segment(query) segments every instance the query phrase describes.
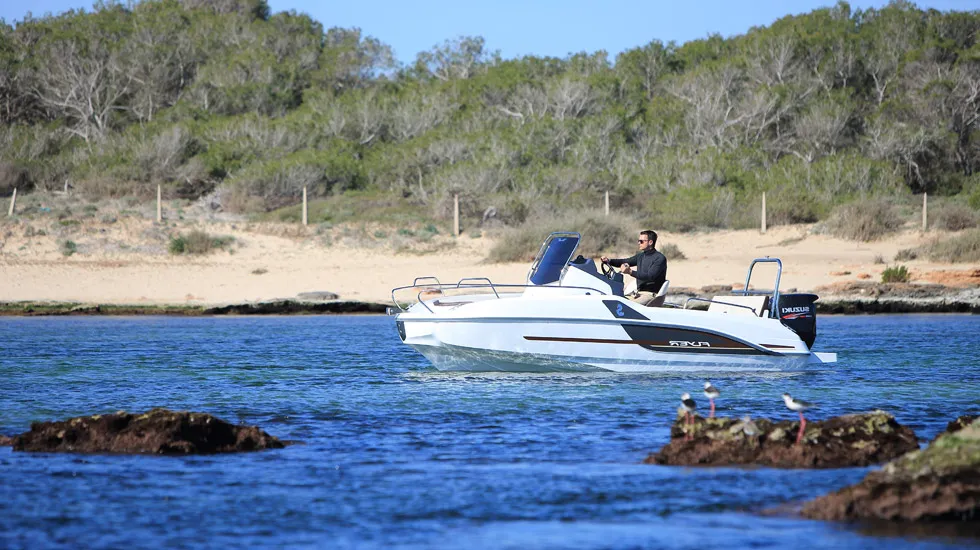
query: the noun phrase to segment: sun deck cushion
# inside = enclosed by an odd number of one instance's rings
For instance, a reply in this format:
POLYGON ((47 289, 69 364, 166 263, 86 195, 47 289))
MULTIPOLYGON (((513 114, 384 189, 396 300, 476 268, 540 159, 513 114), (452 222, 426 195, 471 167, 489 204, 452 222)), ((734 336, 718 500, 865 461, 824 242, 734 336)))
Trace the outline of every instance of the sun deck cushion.
POLYGON ((753 315, 767 318, 769 314, 770 296, 714 296, 707 310, 711 312, 741 315, 753 315))

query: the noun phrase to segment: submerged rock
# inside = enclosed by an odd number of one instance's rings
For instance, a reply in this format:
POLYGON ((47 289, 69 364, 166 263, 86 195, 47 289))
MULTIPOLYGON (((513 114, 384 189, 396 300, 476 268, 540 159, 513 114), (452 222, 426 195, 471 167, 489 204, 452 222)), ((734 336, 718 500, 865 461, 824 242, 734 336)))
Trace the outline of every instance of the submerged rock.
POLYGON ((184 454, 203 454, 250 451, 284 447, 283 442, 256 427, 230 424, 211 415, 184 411, 178 412, 156 408, 138 416, 122 411, 112 414, 77 417, 62 421, 32 423, 31 431, 12 437, 13 451, 44 452, 184 454))
POLYGON ((891 415, 882 411, 841 416, 822 421, 808 421, 801 444, 795 443, 800 423, 796 421, 774 422, 768 419, 748 420, 744 419, 695 417, 694 426, 686 426, 680 413, 671 428, 671 441, 657 453, 650 454, 643 462, 652 464, 673 465, 760 465, 784 468, 827 468, 871 465, 886 461, 918 448, 917 438, 912 430, 897 423, 891 415))
POLYGON ((302 302, 312 302, 333 301, 339 299, 339 295, 335 293, 327 291, 317 291, 315 292, 304 292, 297 294, 296 299, 302 302))
POLYGON ((924 450, 911 452, 869 474, 859 483, 806 503, 801 511, 805 517, 828 520, 878 519, 902 522, 921 521, 967 520, 975 522, 980 518, 980 420, 976 420, 960 430, 944 433, 924 450))

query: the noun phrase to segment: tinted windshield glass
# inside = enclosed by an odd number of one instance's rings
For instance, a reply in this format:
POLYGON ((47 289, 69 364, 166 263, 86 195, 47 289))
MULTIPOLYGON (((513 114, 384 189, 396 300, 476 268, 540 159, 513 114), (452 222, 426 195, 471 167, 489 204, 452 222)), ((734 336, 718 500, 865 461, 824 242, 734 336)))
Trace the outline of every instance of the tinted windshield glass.
POLYGON ((532 284, 541 285, 552 283, 559 280, 563 269, 567 264, 575 250, 580 238, 576 235, 563 235, 553 237, 549 241, 529 279, 532 284))

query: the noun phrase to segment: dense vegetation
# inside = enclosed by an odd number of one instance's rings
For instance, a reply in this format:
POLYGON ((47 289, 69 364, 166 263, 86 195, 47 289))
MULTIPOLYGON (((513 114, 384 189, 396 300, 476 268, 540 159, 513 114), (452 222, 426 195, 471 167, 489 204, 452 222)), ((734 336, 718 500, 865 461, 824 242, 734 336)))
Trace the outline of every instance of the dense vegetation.
POLYGON ((816 221, 853 199, 900 199, 926 191, 959 206, 958 215, 974 221, 980 202, 980 12, 939 12, 896 1, 881 10, 854 11, 845 3, 782 20, 729 39, 714 36, 680 45, 655 40, 610 59, 605 52, 582 53, 563 58, 500 59, 479 37, 458 37, 419 54, 411 67, 396 63, 389 46, 354 29, 329 28, 298 13, 271 13, 264 0, 148 0, 134 4, 98 3, 93 10, 0 24, 0 190, 61 188, 66 180, 88 197, 151 196, 162 183, 166 199, 208 197, 230 211, 261 212, 295 204, 306 185, 313 197, 330 197, 355 189, 366 214, 374 204, 406 203, 435 219, 451 218, 452 193, 459 193, 464 216, 516 225, 566 212, 600 208, 602 193, 609 190, 615 210, 631 212, 655 228, 742 227, 757 220, 759 194, 766 190, 771 223, 816 221))

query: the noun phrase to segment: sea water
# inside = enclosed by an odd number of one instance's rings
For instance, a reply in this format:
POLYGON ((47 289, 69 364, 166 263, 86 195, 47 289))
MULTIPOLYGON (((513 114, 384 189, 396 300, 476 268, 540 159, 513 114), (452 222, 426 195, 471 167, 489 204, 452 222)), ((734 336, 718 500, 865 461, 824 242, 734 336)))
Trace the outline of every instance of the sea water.
MULTIPOLYGON (((681 393, 689 391, 704 409, 703 375, 441 373, 400 341, 391 317, 302 316, 292 317, 183 318, 170 317, 0 318, 0 435, 27 432, 32 421, 160 407, 211 413, 233 423, 256 424, 278 438, 302 442, 284 449, 232 455, 176 457, 15 453, 0 446, 0 548, 199 548, 203 547, 440 548, 913 548, 961 547, 979 543, 954 531, 900 531, 800 519, 792 513, 802 502, 860 480, 871 468, 800 470, 663 467, 640 463, 667 442, 681 393)), ((909 315, 903 316, 820 317, 816 351, 837 351, 840 362, 801 372, 709 375, 721 392, 719 415, 794 419, 779 397, 784 392, 819 404, 808 419, 883 408, 928 441, 959 415, 980 412, 980 316, 909 315)))

